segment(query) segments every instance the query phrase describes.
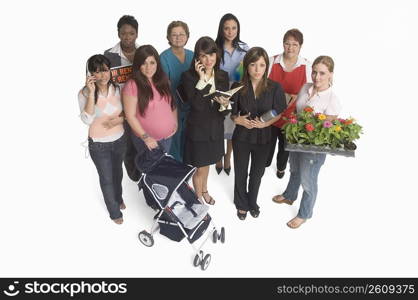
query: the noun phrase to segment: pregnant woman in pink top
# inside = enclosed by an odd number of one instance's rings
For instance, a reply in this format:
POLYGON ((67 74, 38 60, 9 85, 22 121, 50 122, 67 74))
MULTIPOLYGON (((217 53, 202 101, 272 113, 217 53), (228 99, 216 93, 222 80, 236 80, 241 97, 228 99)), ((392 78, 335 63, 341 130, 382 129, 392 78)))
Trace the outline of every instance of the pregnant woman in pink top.
POLYGON ((119 87, 111 81, 110 70, 110 61, 103 55, 95 55, 90 57, 87 63, 87 73, 86 84, 81 90, 78 95, 80 111, 80 116, 83 122, 89 126, 88 138, 90 155, 97 169, 99 176, 101 188, 106 206, 111 219, 118 224, 122 224, 123 220, 121 210, 125 208, 122 196, 122 163, 126 150, 126 137, 124 133, 121 101, 119 87))
POLYGON ((126 83, 123 89, 123 101, 125 114, 128 122, 132 130, 132 140, 137 150, 138 156, 143 155, 145 151, 153 149, 160 145, 166 153, 170 150, 171 138, 177 129, 177 111, 172 97, 168 78, 162 69, 158 53, 154 47, 150 45, 145 45, 138 48, 135 53, 133 65, 133 78, 126 83))

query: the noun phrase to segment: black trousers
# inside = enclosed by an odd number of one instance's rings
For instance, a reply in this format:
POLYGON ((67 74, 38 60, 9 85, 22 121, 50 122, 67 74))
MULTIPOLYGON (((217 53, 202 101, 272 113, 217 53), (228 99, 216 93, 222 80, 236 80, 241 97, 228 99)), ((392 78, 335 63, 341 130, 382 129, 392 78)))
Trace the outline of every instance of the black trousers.
POLYGON ((284 171, 286 168, 289 155, 289 152, 284 150, 285 144, 285 137, 283 133, 280 128, 273 126, 272 125, 271 135, 270 152, 267 159, 266 167, 270 166, 272 162, 276 146, 276 140, 278 140, 278 150, 276 158, 276 162, 277 170, 284 171))
POLYGON ((127 121, 124 121, 124 125, 125 133, 126 133, 128 137, 127 139, 126 152, 125 156, 124 161, 125 168, 129 178, 133 181, 138 181, 140 177, 140 174, 136 167, 135 163, 135 159, 137 152, 132 141, 131 137, 131 133, 132 131, 127 121))
POLYGON ((259 209, 257 202, 258 193, 262 177, 264 174, 266 162, 270 148, 270 144, 252 144, 232 139, 234 158, 234 170, 235 174, 234 193, 234 203, 237 209, 246 211, 259 209), (248 168, 250 157, 251 159, 251 164, 249 175, 248 173, 248 168), (249 181, 247 186, 247 182, 248 174, 249 176, 249 181))

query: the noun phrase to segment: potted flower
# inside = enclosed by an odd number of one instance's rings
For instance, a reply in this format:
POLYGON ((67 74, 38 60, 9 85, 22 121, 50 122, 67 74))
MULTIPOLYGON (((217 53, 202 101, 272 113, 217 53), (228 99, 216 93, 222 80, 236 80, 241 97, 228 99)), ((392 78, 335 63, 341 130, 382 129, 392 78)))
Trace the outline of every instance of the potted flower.
POLYGON ((308 106, 297 115, 293 114, 287 119, 287 123, 283 127, 287 142, 285 150, 290 151, 325 153, 354 157, 354 153, 356 146, 353 141, 357 140, 362 132, 362 128, 353 118, 343 119, 338 119, 331 121, 327 120, 325 115, 320 113, 315 114, 313 108, 308 106))

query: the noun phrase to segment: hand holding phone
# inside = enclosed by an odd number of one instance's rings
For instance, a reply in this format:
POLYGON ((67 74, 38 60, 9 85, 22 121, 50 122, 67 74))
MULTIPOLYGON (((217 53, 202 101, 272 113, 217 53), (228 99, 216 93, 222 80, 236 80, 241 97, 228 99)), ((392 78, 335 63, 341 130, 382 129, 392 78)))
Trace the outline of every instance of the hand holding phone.
POLYGON ((195 60, 195 69, 198 74, 199 74, 200 78, 200 79, 204 79, 205 69, 203 65, 200 61, 200 60, 196 59, 198 60, 195 60))
POLYGON ((86 84, 85 84, 88 89, 89 93, 94 93, 95 91, 96 86, 95 85, 96 80, 95 76, 91 75, 91 73, 89 72, 87 72, 86 80, 86 84))

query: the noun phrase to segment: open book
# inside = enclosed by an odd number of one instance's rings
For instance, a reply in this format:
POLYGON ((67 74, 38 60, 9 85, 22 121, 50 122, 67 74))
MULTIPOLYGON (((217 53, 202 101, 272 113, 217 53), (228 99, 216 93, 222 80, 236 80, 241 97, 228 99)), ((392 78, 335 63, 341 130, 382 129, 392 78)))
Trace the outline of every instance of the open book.
POLYGON ((231 97, 233 95, 243 87, 243 85, 238 87, 237 87, 233 89, 227 91, 223 91, 215 90, 215 92, 204 95, 204 97, 209 96, 209 95, 214 97, 217 96, 231 97))

